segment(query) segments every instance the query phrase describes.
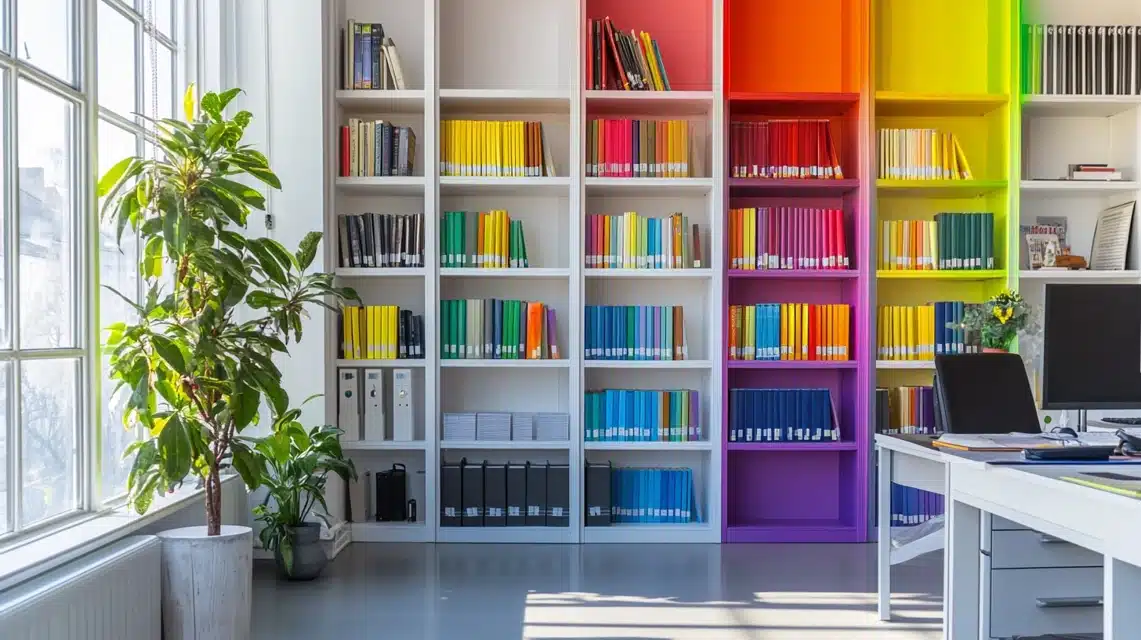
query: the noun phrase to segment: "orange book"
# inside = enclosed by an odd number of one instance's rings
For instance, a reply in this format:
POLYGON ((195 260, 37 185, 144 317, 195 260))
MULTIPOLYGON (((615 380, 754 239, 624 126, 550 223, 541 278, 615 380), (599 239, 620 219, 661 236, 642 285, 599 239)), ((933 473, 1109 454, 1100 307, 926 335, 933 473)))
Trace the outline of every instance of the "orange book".
POLYGON ((808 360, 820 360, 819 324, 818 309, 819 305, 809 305, 808 314, 809 337, 808 352, 808 360))
POLYGON ((828 360, 838 360, 836 344, 836 304, 829 304, 827 307, 827 346, 828 360))
POLYGON ((845 304, 840 306, 840 327, 839 325, 840 338, 839 342, 840 346, 840 360, 851 360, 849 336, 850 336, 850 306, 845 304))
POLYGON ((505 268, 510 266, 510 241, 509 237, 511 221, 507 211, 501 209, 500 213, 500 225, 499 229, 500 233, 499 241, 500 255, 500 266, 505 268))

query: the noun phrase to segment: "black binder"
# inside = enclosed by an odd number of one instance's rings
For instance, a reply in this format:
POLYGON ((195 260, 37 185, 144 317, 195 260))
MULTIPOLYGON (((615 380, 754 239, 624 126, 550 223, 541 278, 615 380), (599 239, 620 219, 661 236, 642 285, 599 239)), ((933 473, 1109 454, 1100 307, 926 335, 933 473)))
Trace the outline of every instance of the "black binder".
POLYGON ((585 526, 609 526, 611 522, 611 476, 612 468, 609 462, 601 464, 592 464, 588 462, 586 466, 585 477, 585 526))
POLYGON ((457 527, 462 525, 462 468, 463 460, 459 463, 450 463, 444 462, 441 466, 440 490, 441 500, 441 506, 440 527, 457 527))
POLYGON ((547 467, 543 465, 528 464, 526 473, 527 483, 526 493, 527 505, 525 520, 526 526, 546 526, 547 500, 547 467))
POLYGON ((491 527, 502 527, 506 526, 507 489, 506 470, 506 465, 485 463, 484 470, 484 526, 491 527))
POLYGON ((506 477, 506 526, 526 526, 527 500, 527 464, 508 464, 505 471, 506 477))
POLYGON ((546 526, 559 527, 569 527, 569 490, 570 478, 569 465, 561 464, 547 464, 547 509, 546 526))
POLYGON ((396 462, 390 470, 376 472, 375 476, 376 488, 376 520, 384 522, 406 521, 407 483, 407 474, 405 465, 396 462))
POLYGON ((484 463, 479 464, 462 464, 462 527, 479 527, 484 526, 484 463))

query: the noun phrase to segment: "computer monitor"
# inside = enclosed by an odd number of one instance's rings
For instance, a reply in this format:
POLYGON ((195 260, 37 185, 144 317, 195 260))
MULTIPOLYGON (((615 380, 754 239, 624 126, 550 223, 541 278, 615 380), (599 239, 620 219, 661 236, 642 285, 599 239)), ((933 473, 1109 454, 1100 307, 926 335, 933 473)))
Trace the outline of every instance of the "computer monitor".
POLYGON ((1043 378, 1043 409, 1141 409, 1141 285, 1121 284, 1048 284, 1045 290, 1043 378))

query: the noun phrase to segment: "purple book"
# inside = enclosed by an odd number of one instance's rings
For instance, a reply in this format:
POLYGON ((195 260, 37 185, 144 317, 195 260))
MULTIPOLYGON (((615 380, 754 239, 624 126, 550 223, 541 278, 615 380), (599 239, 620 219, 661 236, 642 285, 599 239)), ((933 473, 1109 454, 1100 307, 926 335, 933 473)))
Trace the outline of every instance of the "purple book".
POLYGON ((554 308, 548 307, 547 312, 548 338, 549 354, 551 359, 561 359, 557 342, 557 335, 556 314, 554 308))

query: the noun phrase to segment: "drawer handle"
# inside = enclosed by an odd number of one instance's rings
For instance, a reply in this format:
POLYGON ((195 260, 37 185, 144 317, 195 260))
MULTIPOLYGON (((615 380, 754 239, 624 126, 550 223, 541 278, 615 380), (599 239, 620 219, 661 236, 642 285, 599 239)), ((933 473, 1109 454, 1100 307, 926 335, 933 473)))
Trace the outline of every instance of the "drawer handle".
POLYGON ((1079 607, 1083 608, 1094 607, 1100 607, 1104 604, 1101 597, 1092 597, 1068 597, 1046 598, 1036 598, 1036 606, 1039 608, 1066 608, 1079 607))

